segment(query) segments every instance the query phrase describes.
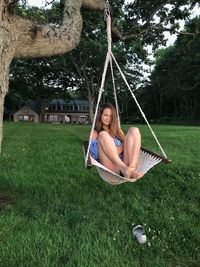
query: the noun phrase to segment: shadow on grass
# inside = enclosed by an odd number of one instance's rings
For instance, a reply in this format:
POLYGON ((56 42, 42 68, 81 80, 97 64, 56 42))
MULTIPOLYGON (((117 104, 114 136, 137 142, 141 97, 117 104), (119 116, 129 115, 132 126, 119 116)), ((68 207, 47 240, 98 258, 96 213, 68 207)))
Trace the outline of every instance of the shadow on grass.
POLYGON ((4 212, 3 211, 11 209, 12 205, 14 205, 14 204, 16 201, 14 197, 15 196, 10 195, 6 193, 0 193, 0 212, 4 212))

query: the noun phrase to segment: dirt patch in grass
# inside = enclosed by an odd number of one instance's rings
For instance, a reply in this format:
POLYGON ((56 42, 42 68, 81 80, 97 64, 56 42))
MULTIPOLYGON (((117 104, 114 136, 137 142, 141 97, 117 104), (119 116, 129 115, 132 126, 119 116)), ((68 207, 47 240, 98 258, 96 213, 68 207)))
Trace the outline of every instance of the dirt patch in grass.
POLYGON ((2 193, 0 193, 0 212, 2 212, 11 208, 12 206, 13 203, 14 205, 14 197, 8 194, 2 193))

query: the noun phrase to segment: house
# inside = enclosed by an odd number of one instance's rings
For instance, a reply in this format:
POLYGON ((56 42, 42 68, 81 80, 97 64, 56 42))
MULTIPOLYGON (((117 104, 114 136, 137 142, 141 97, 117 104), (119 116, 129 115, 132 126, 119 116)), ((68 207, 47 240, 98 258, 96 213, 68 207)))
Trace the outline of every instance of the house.
POLYGON ((44 117, 43 121, 46 122, 52 122, 69 123, 84 124, 88 123, 89 111, 89 104, 87 100, 65 100, 65 101, 61 99, 54 99, 52 100, 46 104, 44 113, 44 117))
POLYGON ((15 122, 37 122, 37 124, 40 120, 40 118, 39 114, 27 105, 25 105, 16 112, 14 113, 13 120, 15 122))
POLYGON ((86 124, 88 123, 89 111, 89 104, 87 100, 69 100, 57 99, 53 99, 50 101, 45 101, 41 108, 38 108, 38 106, 36 102, 31 101, 25 106, 16 112, 14 114, 14 121, 32 121, 36 122, 57 123, 67 123, 86 124), (36 115, 36 113, 39 117, 38 119, 36 115), (34 104, 36 106, 33 108, 34 104))

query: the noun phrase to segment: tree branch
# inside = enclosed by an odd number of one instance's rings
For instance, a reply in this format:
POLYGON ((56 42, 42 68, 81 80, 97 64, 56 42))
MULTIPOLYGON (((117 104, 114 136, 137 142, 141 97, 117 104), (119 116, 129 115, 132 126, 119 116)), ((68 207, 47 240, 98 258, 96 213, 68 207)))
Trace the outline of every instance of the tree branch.
MULTIPOLYGON (((124 41, 133 39, 131 40, 133 40, 139 37, 138 36, 143 34, 144 33, 148 31, 148 29, 146 28, 143 27, 145 26, 140 27, 140 33, 135 33, 127 35, 123 35, 118 28, 117 28, 113 26, 112 29, 112 34, 114 35, 114 39, 124 41)), ((153 29, 155 30, 159 30, 161 32, 166 32, 164 31, 172 32, 183 35, 190 35, 194 37, 198 35, 200 32, 194 33, 182 31, 179 31, 174 29, 166 28, 158 26, 153 25, 149 25, 149 30, 153 29)))
POLYGON ((176 88, 177 88, 184 91, 192 91, 196 89, 200 84, 200 82, 196 82, 192 87, 186 87, 188 88, 181 86, 176 86, 176 88))
POLYGON ((156 6, 154 8, 151 13, 150 13, 146 23, 144 24, 147 25, 148 25, 151 20, 153 20, 153 18, 160 9, 164 7, 164 6, 170 2, 170 0, 165 0, 156 6))
POLYGON ((71 52, 70 55, 70 56, 73 64, 79 76, 82 80, 83 82, 84 78, 81 72, 80 68, 77 63, 76 63, 74 58, 71 52))
POLYGON ((150 28, 153 29, 159 30, 163 32, 167 31, 169 32, 173 32, 179 34, 186 35, 190 35, 194 37, 200 33, 199 31, 197 34, 189 32, 185 32, 184 30, 182 31, 178 31, 174 29, 166 28, 158 26, 152 25, 151 24, 150 28))
POLYGON ((100 11, 104 10, 105 1, 103 0, 82 0, 82 7, 86 8, 87 9, 96 10, 100 10, 100 11))
POLYGON ((80 12, 81 4, 81 0, 65 0, 64 12, 62 25, 58 26, 56 25, 52 26, 46 25, 39 25, 35 23, 20 17, 16 16, 10 16, 9 19, 16 28, 15 29, 14 33, 17 32, 14 42, 16 43, 15 57, 41 57, 48 56, 65 53, 71 50, 77 46, 80 40, 81 33, 82 29, 82 18, 80 12))
POLYGON ((16 34, 13 41, 16 45, 16 48, 14 57, 42 57, 65 53, 75 48, 79 44, 82 28, 82 18, 80 12, 81 6, 89 9, 98 10, 104 10, 104 0, 64 0, 64 10, 63 23, 59 26, 55 25, 51 26, 47 25, 39 25, 35 23, 18 16, 8 16, 9 21, 12 21, 12 25, 14 25, 16 34))

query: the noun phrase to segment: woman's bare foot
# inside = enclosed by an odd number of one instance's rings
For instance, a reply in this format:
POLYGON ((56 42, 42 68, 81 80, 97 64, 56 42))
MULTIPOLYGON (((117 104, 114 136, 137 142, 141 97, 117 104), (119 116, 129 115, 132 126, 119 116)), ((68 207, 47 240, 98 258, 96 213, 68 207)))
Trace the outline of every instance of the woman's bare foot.
POLYGON ((123 173, 124 177, 128 178, 132 178, 132 173, 134 169, 131 167, 127 167, 122 170, 120 171, 123 173))
POLYGON ((137 172, 134 168, 130 168, 132 169, 131 178, 133 178, 138 179, 143 177, 144 175, 145 174, 141 172, 137 172))
POLYGON ((139 162, 135 164, 132 164, 128 167, 131 167, 135 169, 133 170, 137 170, 142 166, 141 162, 139 162))

